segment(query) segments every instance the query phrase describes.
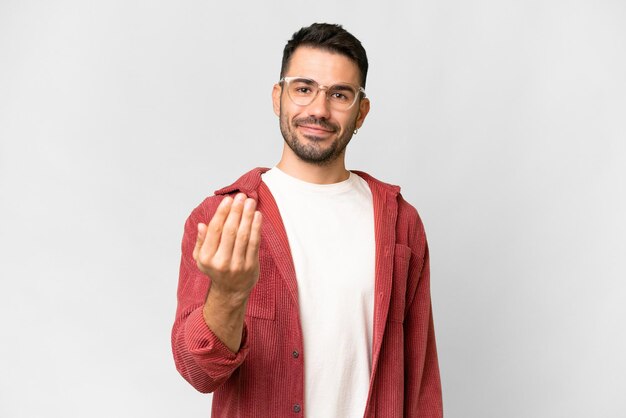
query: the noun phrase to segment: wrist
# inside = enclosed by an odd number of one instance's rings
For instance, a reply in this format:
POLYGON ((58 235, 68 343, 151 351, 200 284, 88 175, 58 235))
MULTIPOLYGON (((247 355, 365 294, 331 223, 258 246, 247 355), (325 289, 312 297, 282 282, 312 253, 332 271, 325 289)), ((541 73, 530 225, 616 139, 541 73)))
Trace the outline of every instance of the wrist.
POLYGON ((208 292, 205 307, 210 304, 221 307, 222 309, 233 310, 237 310, 244 308, 250 295, 251 291, 234 291, 230 289, 224 289, 212 283, 208 292))

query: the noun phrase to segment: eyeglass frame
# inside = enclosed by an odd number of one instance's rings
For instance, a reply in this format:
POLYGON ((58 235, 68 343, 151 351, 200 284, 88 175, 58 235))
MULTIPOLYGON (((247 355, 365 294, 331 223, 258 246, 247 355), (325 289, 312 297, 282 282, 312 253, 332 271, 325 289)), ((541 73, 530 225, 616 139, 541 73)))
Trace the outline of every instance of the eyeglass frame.
POLYGON ((307 77, 297 76, 283 76, 279 81, 281 87, 285 81, 288 85, 292 80, 299 79, 312 82, 316 84, 318 88, 316 94, 311 99, 310 103, 304 105, 296 103, 287 90, 287 95, 294 104, 298 106, 307 106, 314 102, 321 90, 326 90, 325 94, 327 102, 329 100, 328 92, 332 87, 341 85, 348 86, 355 88, 356 92, 355 98, 353 102, 346 108, 341 110, 348 110, 352 108, 358 101, 366 97, 366 93, 363 87, 355 85, 351 83, 343 83, 345 82, 336 83, 330 86, 322 85, 315 80, 307 77))

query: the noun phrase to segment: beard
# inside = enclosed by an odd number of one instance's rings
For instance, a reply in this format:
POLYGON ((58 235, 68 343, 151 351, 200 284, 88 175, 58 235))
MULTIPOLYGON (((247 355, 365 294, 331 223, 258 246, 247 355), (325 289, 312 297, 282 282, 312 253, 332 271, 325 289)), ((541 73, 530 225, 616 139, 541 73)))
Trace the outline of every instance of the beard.
POLYGON ((300 124, 311 125, 316 125, 336 133, 340 131, 340 127, 324 119, 319 119, 312 117, 306 117, 295 119, 290 123, 287 116, 281 110, 280 115, 280 129, 284 140, 297 157, 306 162, 322 166, 330 164, 342 155, 351 139, 356 125, 356 117, 341 135, 334 139, 331 144, 326 147, 321 146, 324 139, 313 135, 302 135, 307 141, 305 142, 298 137, 296 129, 300 124))

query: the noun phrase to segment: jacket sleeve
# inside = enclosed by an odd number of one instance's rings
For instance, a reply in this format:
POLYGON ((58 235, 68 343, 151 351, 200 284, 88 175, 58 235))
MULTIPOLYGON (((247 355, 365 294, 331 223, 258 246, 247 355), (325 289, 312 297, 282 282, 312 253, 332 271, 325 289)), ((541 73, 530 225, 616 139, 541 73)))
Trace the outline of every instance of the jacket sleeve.
POLYGON ((210 284, 210 278, 199 271, 192 256, 197 234, 197 226, 198 222, 207 223, 213 211, 207 209, 212 198, 210 198, 194 210, 186 222, 184 231, 177 297, 177 305, 176 316, 172 331, 172 348, 176 367, 180 374, 199 391, 205 393, 212 392, 221 386, 243 362, 249 349, 247 330, 245 322, 241 348, 237 353, 231 352, 208 327, 204 320, 202 310, 210 284))
POLYGON ((406 368, 405 373, 405 416, 420 418, 443 418, 442 394, 436 346, 430 292, 430 270, 428 248, 424 240, 423 254, 412 254, 409 268, 410 274, 418 281, 413 298, 408 303, 405 321, 405 332, 404 347, 406 368))

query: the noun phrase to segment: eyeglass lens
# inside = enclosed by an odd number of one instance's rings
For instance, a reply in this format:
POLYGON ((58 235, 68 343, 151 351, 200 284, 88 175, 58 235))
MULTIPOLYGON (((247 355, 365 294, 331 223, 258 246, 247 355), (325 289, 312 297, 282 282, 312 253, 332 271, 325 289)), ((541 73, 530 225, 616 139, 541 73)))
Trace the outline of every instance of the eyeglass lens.
MULTIPOLYGON (((289 96, 295 104, 303 106, 309 105, 318 95, 321 89, 317 82, 308 79, 300 78, 286 80, 287 86, 289 96)), ((326 90, 326 96, 332 107, 339 109, 346 109, 353 105, 357 96, 357 92, 353 87, 348 85, 337 84, 323 89, 326 90)))

